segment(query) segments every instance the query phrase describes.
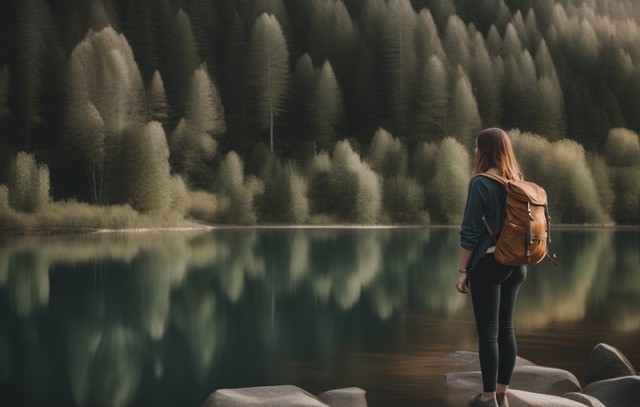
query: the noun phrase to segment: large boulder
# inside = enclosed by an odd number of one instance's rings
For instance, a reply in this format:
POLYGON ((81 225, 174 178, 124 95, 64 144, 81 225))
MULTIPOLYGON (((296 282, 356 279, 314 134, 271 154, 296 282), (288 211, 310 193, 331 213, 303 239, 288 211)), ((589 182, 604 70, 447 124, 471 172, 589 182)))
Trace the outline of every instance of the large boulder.
POLYGON ((588 385, 582 390, 582 393, 595 397, 607 406, 640 407, 640 376, 628 376, 624 377, 616 378, 595 382, 588 385))
POLYGON ((584 379, 587 384, 603 380, 620 377, 636 375, 636 371, 627 358, 617 349, 609 345, 602 343, 598 343, 591 352, 588 361, 586 371, 584 375, 584 379))
POLYGON ((221 389, 217 390, 209 396, 200 407, 243 407, 266 406, 293 407, 326 407, 328 406, 309 393, 298 387, 289 385, 283 385, 279 386, 268 386, 232 389, 221 389))
MULTIPOLYGON (((567 405, 571 400, 563 399, 559 397, 569 392, 579 391, 580 387, 577 378, 568 371, 546 367, 528 365, 516 367, 510 384, 510 390, 521 390, 527 393, 534 393, 542 395, 555 396, 563 400, 555 400, 553 405, 567 405)), ((482 379, 481 372, 458 372, 445 375, 444 397, 448 406, 458 406, 465 405, 470 398, 482 391, 482 379)), ((530 397, 525 395, 523 400, 530 403, 530 397)), ((546 405, 544 404, 530 404, 534 405, 546 405)))
POLYGON ((567 398, 519 390, 512 390, 510 389, 508 393, 508 400, 511 407, 584 407, 584 404, 578 401, 571 400, 567 398))
MULTIPOLYGON (((455 351, 446 355, 440 360, 441 364, 445 367, 448 372, 475 371, 480 371, 479 357, 478 352, 464 351, 455 351)), ((534 363, 518 356, 516 359, 516 366, 524 366, 535 365, 534 363)))
POLYGON ((607 407, 596 398, 585 394, 576 392, 571 392, 573 393, 568 393, 562 396, 572 400, 577 401, 587 406, 592 407, 607 407))
POLYGON ((580 391, 581 387, 578 380, 574 374, 565 370, 555 368, 539 366, 521 366, 515 368, 509 388, 550 395, 561 396, 567 393, 580 391))
POLYGON ((482 391, 482 381, 480 372, 458 372, 456 373, 450 373, 445 375, 444 392, 444 398, 447 406, 455 407, 462 406, 467 406, 469 399, 482 391))
POLYGON ((331 390, 323 393, 318 396, 318 399, 330 407, 367 407, 367 403, 365 397, 365 391, 356 387, 350 387, 352 388, 347 388, 331 390))
MULTIPOLYGON (((468 406, 469 399, 482 391, 481 372, 459 372, 445 375, 444 399, 447 406, 452 407, 468 406)), ((515 390, 511 388, 508 393, 508 399, 511 407, 585 407, 581 403, 566 398, 521 390, 515 390)))

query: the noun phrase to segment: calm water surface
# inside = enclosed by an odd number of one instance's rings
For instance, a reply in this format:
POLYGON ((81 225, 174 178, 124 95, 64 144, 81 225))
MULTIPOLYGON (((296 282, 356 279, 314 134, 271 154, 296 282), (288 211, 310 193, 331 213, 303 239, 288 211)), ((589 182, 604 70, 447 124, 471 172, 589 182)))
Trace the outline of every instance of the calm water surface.
MULTIPOLYGON (((279 384, 295 384, 315 394, 334 388, 356 386, 366 389, 369 406, 413 406, 438 405, 439 389, 445 371, 438 360, 452 350, 476 350, 476 337, 469 297, 455 293, 453 283, 457 275, 458 231, 452 228, 408 228, 400 229, 223 229, 210 232, 187 232, 0 238, 0 406, 198 406, 216 388, 279 384)), ((561 270, 545 264, 532 267, 520 295, 516 327, 519 338, 519 355, 540 364, 561 367, 581 376, 591 348, 601 340, 621 349, 638 368, 640 364, 640 229, 568 229, 555 232, 554 245, 563 264, 561 270)))

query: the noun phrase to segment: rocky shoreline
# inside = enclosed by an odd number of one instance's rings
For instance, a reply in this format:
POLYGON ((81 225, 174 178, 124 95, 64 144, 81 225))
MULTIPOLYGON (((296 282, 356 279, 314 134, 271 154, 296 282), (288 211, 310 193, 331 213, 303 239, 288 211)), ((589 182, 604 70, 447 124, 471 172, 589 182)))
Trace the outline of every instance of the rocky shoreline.
MULTIPOLYGON (((510 386, 509 401, 511 407, 640 407, 640 377, 631 363, 619 350, 609 345, 601 343, 595 346, 588 358, 586 371, 583 376, 584 388, 574 374, 565 370, 537 365, 523 358, 518 358, 510 386)), ((481 382, 482 382, 477 352, 452 352, 444 358, 443 362, 452 373, 445 375, 445 402, 447 406, 456 407, 468 406, 468 399, 482 391, 481 382)))
MULTIPOLYGON (((584 388, 573 373, 565 370, 537 365, 518 356, 509 392, 509 402, 511 407, 640 407, 640 377, 631 363, 617 348, 601 343, 594 347, 588 358, 587 367, 583 376, 584 388)), ((233 389, 220 389, 211 394, 200 407, 235 407, 258 406, 300 407, 366 407, 365 390, 353 387, 328 391, 317 397, 296 386, 284 385, 233 389)), ((444 376, 443 402, 447 407, 465 407, 469 405, 469 399, 481 391, 481 376, 477 352, 457 351, 445 356, 442 360, 443 367, 450 372, 444 376)))

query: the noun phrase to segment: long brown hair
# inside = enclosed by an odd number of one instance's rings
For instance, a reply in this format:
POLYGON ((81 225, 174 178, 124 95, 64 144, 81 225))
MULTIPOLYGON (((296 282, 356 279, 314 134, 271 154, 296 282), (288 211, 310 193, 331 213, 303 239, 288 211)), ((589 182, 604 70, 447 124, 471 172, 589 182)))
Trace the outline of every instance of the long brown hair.
POLYGON ((485 172, 492 168, 496 169, 502 177, 513 180, 521 178, 520 168, 514 153, 510 139, 506 132, 498 128, 489 128, 480 132, 476 139, 477 152, 475 155, 475 161, 474 174, 485 172))

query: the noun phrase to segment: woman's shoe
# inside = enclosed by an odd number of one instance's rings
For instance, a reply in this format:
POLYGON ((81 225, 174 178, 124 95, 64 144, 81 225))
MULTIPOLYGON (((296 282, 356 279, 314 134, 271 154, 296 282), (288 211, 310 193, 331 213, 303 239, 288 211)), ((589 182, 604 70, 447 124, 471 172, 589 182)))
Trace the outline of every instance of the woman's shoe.
POLYGON ((509 407, 509 405, 506 393, 497 393, 496 396, 497 403, 498 407, 509 407))
POLYGON ((482 398, 483 394, 481 393, 471 399, 470 400, 470 407, 497 407, 498 405, 495 399, 486 400, 482 398))

